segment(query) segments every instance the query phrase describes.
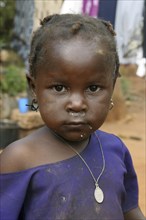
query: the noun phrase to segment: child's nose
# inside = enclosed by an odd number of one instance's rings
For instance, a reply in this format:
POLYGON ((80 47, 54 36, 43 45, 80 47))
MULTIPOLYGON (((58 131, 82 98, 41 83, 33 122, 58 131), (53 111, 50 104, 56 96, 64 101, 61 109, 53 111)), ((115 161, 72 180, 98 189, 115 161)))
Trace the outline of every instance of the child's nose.
POLYGON ((66 107, 67 111, 72 111, 76 112, 85 111, 87 110, 87 104, 85 99, 83 95, 77 94, 72 94, 69 99, 66 107))

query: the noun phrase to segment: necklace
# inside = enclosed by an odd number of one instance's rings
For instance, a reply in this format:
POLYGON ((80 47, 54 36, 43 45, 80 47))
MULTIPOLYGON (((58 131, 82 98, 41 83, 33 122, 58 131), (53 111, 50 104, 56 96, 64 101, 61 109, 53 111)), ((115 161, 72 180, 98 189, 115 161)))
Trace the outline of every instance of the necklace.
POLYGON ((95 187, 94 194, 95 199, 98 203, 102 203, 104 199, 104 194, 101 188, 100 188, 98 183, 105 169, 105 159, 102 146, 99 138, 97 134, 95 133, 97 132, 94 133, 99 143, 101 153, 102 157, 102 161, 103 165, 102 164, 102 169, 97 179, 96 179, 91 170, 88 164, 87 163, 77 150, 76 150, 70 145, 62 138, 60 136, 56 135, 58 137, 69 147, 78 155, 87 168, 91 175, 95 183, 95 187))

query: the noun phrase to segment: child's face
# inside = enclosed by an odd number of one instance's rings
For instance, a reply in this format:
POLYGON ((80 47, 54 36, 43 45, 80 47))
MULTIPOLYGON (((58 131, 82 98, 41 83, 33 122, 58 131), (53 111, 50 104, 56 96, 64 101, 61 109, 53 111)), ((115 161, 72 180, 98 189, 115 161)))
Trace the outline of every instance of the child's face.
POLYGON ((101 44, 98 47, 93 43, 77 39, 79 40, 71 40, 67 42, 63 42, 51 46, 47 52, 43 64, 39 68, 37 75, 34 81, 35 87, 35 94, 36 92, 40 112, 43 119, 48 127, 68 141, 79 141, 88 138, 90 134, 102 125, 107 115, 113 90, 113 81, 112 72, 108 70, 110 65, 105 57, 105 49, 103 52, 101 44))

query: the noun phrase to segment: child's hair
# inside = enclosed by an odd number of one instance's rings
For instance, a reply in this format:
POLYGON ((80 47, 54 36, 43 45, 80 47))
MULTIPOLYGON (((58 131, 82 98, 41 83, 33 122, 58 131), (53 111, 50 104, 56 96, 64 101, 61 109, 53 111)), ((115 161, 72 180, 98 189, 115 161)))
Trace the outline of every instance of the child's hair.
POLYGON ((76 37, 80 37, 84 40, 88 40, 92 42, 94 38, 95 39, 99 39, 103 42, 104 48, 105 46, 110 54, 110 62, 112 66, 114 77, 114 82, 119 75, 119 60, 117 52, 115 40, 114 36, 116 35, 110 22, 105 21, 100 19, 93 18, 88 16, 84 16, 77 14, 64 14, 60 15, 55 13, 55 15, 47 16, 40 22, 41 26, 38 30, 34 32, 31 44, 31 48, 29 60, 30 66, 30 74, 35 77, 37 70, 37 66, 42 62, 46 52, 47 45, 51 42, 55 42, 63 40, 69 40, 76 37))

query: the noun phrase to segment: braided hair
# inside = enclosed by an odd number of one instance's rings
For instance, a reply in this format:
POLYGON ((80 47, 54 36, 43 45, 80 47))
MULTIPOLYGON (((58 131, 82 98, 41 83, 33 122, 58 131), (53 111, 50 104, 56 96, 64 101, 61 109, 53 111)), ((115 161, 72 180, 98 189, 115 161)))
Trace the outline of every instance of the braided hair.
POLYGON ((93 41, 93 39, 100 39, 107 48, 107 49, 110 54, 111 63, 113 71, 114 82, 119 75, 119 60, 117 51, 116 47, 115 36, 116 35, 110 22, 103 20, 77 14, 64 14, 60 15, 56 14, 45 17, 40 23, 41 27, 33 33, 31 44, 31 49, 29 58, 30 74, 35 77, 37 70, 37 66, 43 59, 45 52, 46 45, 52 42, 56 42, 62 40, 69 40, 76 37, 80 37, 86 40, 93 41))

